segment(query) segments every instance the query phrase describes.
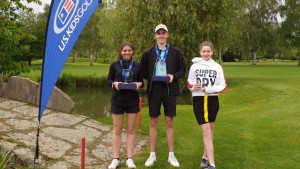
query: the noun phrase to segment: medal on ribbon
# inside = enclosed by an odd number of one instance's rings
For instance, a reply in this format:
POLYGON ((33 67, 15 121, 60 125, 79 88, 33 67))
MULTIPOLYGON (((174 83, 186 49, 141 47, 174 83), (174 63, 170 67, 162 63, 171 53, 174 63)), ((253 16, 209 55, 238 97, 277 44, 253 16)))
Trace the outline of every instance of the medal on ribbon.
POLYGON ((132 73, 131 71, 133 63, 133 62, 132 58, 129 66, 128 69, 124 69, 123 66, 123 62, 121 58, 120 62, 122 69, 122 76, 124 80, 125 83, 131 83, 132 81, 132 73))
POLYGON ((156 72, 155 74, 159 76, 166 76, 166 59, 168 54, 169 46, 167 43, 166 50, 162 50, 158 48, 158 45, 155 46, 155 49, 157 54, 158 62, 156 66, 156 72), (161 52, 158 51, 161 50, 161 52))

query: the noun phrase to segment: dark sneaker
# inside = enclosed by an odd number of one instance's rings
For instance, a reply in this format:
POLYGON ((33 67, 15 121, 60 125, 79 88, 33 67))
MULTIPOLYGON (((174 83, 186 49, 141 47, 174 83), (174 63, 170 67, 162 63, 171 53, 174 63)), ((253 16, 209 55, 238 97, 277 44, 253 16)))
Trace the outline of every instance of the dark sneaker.
POLYGON ((208 160, 204 158, 202 158, 201 161, 200 168, 207 168, 208 166, 208 160))
POLYGON ((209 165, 207 169, 217 169, 214 167, 209 165))

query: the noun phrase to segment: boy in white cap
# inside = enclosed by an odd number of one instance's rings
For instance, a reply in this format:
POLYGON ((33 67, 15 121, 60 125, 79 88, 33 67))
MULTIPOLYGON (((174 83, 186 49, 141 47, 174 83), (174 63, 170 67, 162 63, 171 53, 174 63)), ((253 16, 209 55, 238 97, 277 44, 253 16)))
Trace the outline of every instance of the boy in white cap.
POLYGON ((161 103, 163 103, 165 119, 166 132, 168 144, 169 154, 168 161, 171 165, 175 167, 179 167, 180 165, 176 158, 174 154, 174 136, 173 119, 176 115, 176 96, 178 96, 180 92, 178 80, 184 76, 186 70, 185 61, 183 56, 180 50, 168 44, 167 41, 169 34, 168 30, 166 25, 160 24, 155 27, 155 36, 157 43, 154 47, 147 49, 144 53, 141 62, 143 73, 143 77, 148 81, 147 85, 148 99, 149 104, 150 126, 150 155, 148 159, 145 164, 145 166, 152 166, 157 159, 155 153, 157 137, 157 129, 159 120, 161 103), (152 81, 152 76, 169 76, 169 82, 156 81, 152 81))

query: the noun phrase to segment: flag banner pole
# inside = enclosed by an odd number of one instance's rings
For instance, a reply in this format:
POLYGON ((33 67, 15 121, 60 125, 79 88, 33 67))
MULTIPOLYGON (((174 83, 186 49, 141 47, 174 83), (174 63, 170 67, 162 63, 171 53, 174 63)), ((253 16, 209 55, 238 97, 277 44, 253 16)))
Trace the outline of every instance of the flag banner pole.
POLYGON ((35 152, 34 163, 35 165, 39 163, 38 159, 39 157, 39 145, 38 141, 39 133, 40 126, 40 122, 38 120, 38 126, 36 138, 36 147, 35 152))
POLYGON ((40 90, 39 107, 38 122, 36 138, 36 144, 34 160, 34 165, 37 165, 39 162, 39 136, 40 128, 41 110, 41 106, 42 90, 43 79, 44 65, 45 55, 46 49, 47 35, 49 23, 49 20, 53 5, 54 0, 52 0, 50 6, 49 10, 47 23, 46 27, 45 40, 44 47, 44 51, 42 67, 41 77, 40 90))
POLYGON ((37 138, 36 145, 35 158, 34 160, 35 164, 38 164, 38 160, 39 150, 38 140, 40 128, 40 124, 42 116, 55 85, 57 80, 66 61, 71 51, 83 29, 87 23, 90 18, 98 7, 102 2, 102 0, 52 0, 49 12, 46 31, 46 37, 42 70, 41 82, 40 87, 40 99, 38 121, 37 138))

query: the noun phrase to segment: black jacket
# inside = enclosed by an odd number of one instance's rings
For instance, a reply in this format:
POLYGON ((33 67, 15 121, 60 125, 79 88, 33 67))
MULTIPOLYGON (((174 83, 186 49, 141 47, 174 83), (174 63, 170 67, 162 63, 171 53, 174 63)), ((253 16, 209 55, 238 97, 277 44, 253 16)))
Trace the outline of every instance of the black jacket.
MULTIPOLYGON (((111 98, 111 103, 118 106, 132 106, 138 104, 139 104, 139 96, 138 91, 134 90, 121 90, 117 91, 114 87, 113 89, 113 94, 111 98)), ((107 85, 111 87, 113 82, 121 82, 123 81, 122 72, 122 68, 119 60, 111 64, 109 72, 107 79, 107 85)), ((142 71, 141 67, 139 63, 133 62, 133 65, 131 70, 133 74, 132 82, 142 82, 143 84, 142 71)), ((123 60, 123 65, 125 70, 129 67, 130 61, 127 62, 123 60)))
MULTIPOLYGON (((172 46, 170 46, 166 60, 166 64, 167 74, 172 74, 174 77, 172 84, 168 84, 169 90, 169 95, 173 95, 177 96, 180 92, 178 80, 184 76, 185 75, 186 67, 184 58, 180 50, 179 49, 172 46)), ((147 79, 148 82, 147 87, 148 94, 151 94, 152 83, 151 78, 155 73, 155 64, 157 61, 157 55, 154 47, 151 48, 145 51, 142 57, 141 64, 143 72, 143 78, 147 79)))

